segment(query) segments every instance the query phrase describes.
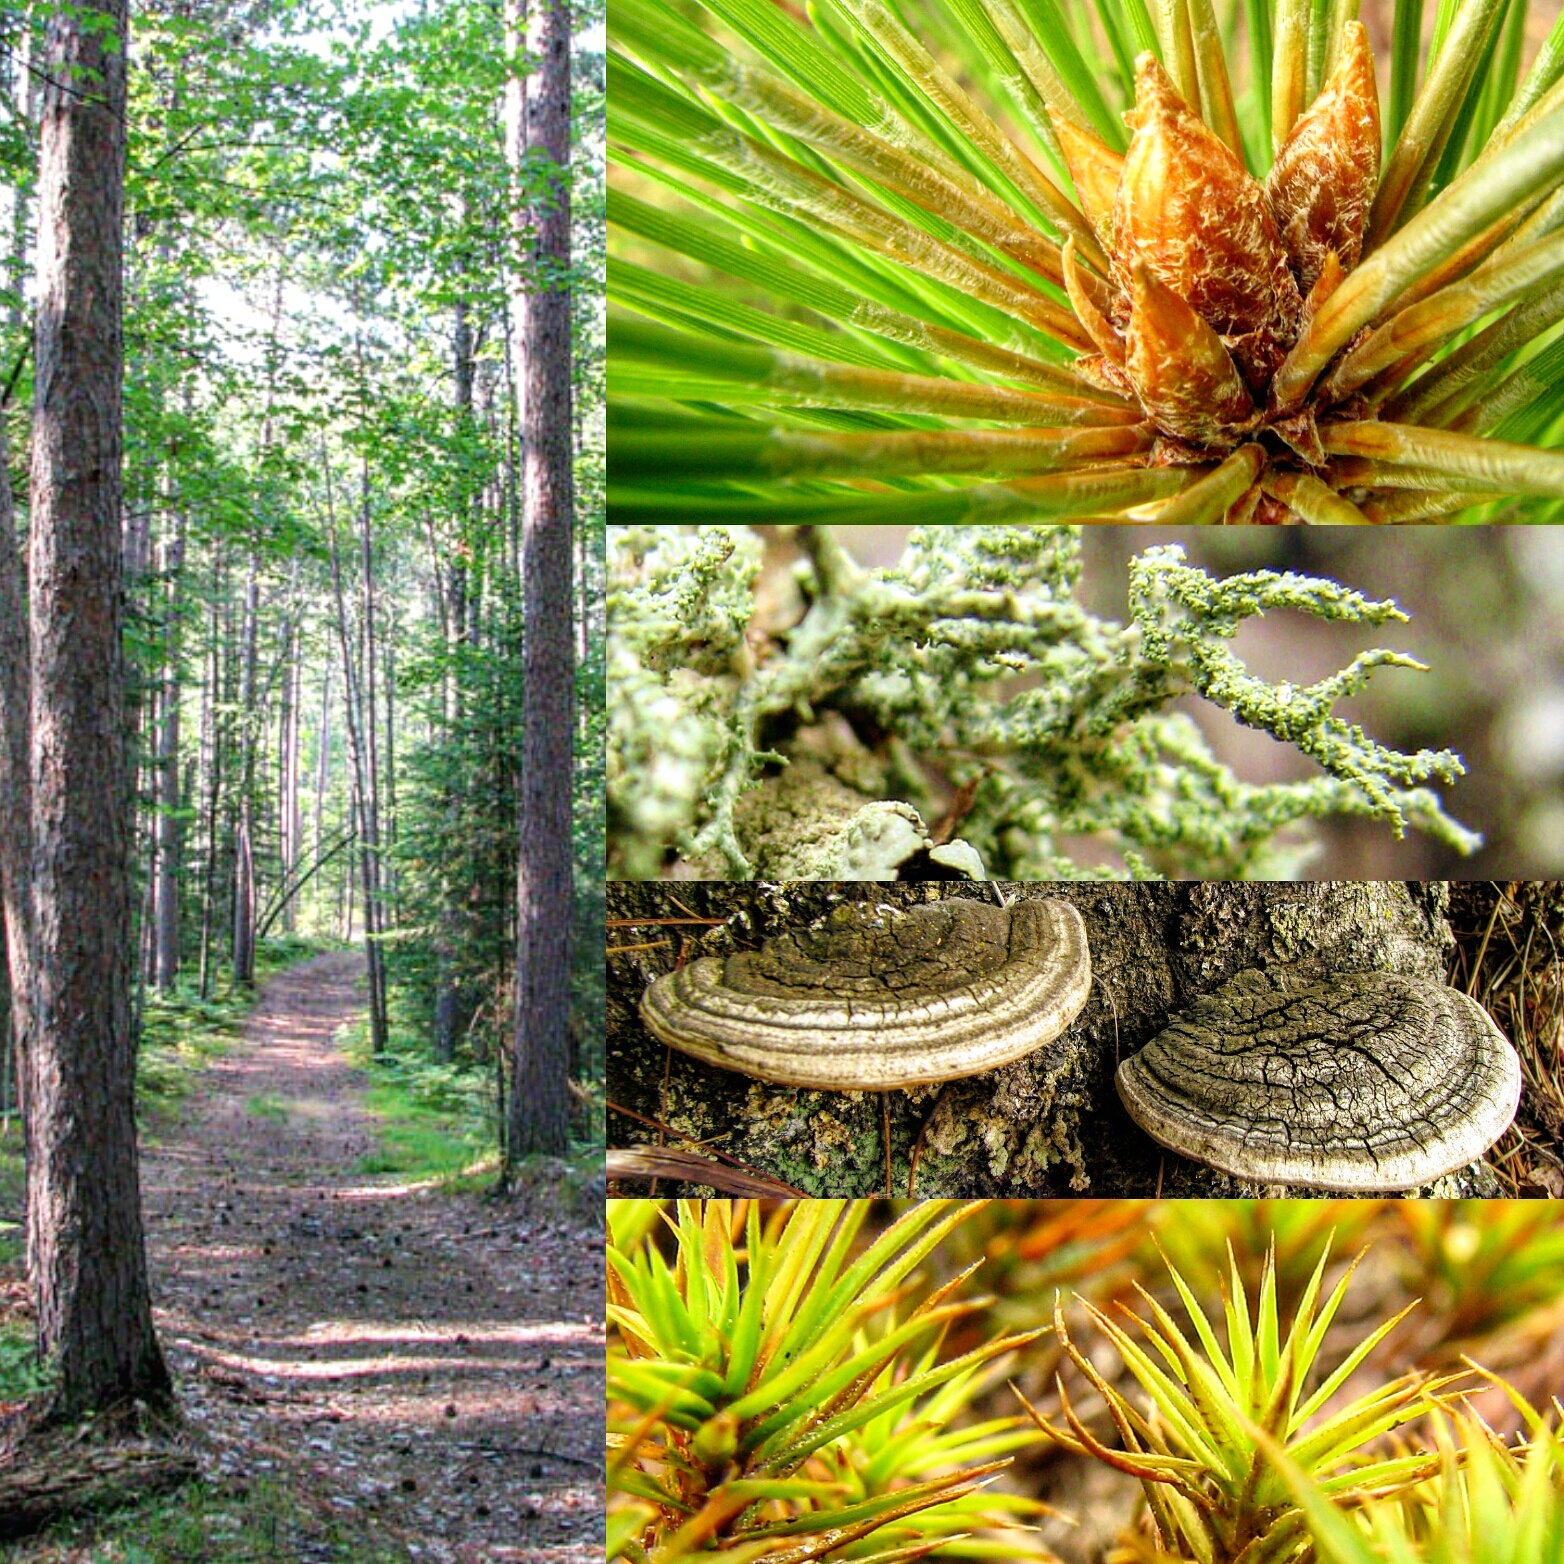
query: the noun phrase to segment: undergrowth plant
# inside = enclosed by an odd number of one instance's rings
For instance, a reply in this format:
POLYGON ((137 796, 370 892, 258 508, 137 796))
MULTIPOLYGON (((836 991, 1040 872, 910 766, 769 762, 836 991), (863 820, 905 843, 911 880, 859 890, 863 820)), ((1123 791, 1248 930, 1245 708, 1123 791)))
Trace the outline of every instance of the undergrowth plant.
POLYGON ((1353 0, 813 0, 799 8, 762 0, 617 0, 610 20, 609 129, 612 160, 610 513, 613 520, 944 521, 1044 518, 1384 522, 1450 516, 1550 520, 1564 497, 1564 147, 1564 22, 1521 77, 1527 0, 1439 0, 1425 49, 1424 0, 1396 0, 1388 62, 1374 61, 1353 0))
POLYGON ((897 566, 862 570, 827 527, 799 529, 808 562, 797 583, 803 599, 786 624, 756 602, 761 543, 748 529, 616 529, 610 562, 609 863, 616 878, 653 879, 677 853, 703 878, 887 878, 920 847, 988 878, 1074 878, 1086 873, 1284 878, 1307 856, 1306 822, 1330 815, 1372 816, 1400 835, 1409 825, 1462 852, 1479 840, 1448 817, 1427 781, 1458 777, 1461 763, 1448 749, 1402 753, 1378 743, 1335 711, 1379 669, 1421 666, 1397 651, 1372 649, 1314 685, 1272 684, 1248 671, 1231 646, 1243 621, 1286 609, 1340 624, 1377 626, 1405 618, 1393 602, 1373 600, 1328 580, 1263 570, 1215 580, 1171 544, 1148 549, 1130 563, 1128 625, 1094 617, 1075 597, 1082 566, 1074 528, 914 528, 897 566), (1321 774, 1302 781, 1247 785, 1216 759, 1190 717, 1169 707, 1191 693, 1316 761, 1321 774), (1084 869, 1073 856, 1093 837, 1110 868, 1084 869), (942 815, 960 845, 933 840, 942 815))
POLYGON ((993 1374, 995 1361, 1038 1334, 1003 1336, 944 1362, 939 1348, 946 1329, 981 1305, 953 1299, 967 1272, 901 1314, 911 1274, 975 1207, 940 1201, 916 1204, 869 1243, 858 1243, 869 1208, 866 1202, 808 1201, 763 1211, 754 1202, 683 1201, 668 1215, 654 1202, 611 1202, 607 1314, 615 1333, 608 1360, 608 1557, 655 1564, 690 1557, 789 1564, 830 1554, 886 1564, 936 1550, 988 1557, 1041 1557, 1020 1533, 962 1549, 969 1534, 1041 1512, 1036 1502, 986 1491, 985 1479, 1007 1464, 1007 1452, 1031 1440, 1017 1418, 990 1418, 963 1426, 953 1418, 993 1374))
MULTIPOLYGON (((1005 1415, 997 1383, 1010 1372, 1033 1380, 1068 1359, 1093 1392, 1082 1398, 1054 1376, 1057 1410, 1025 1409, 1056 1457, 1102 1463, 1140 1482, 1147 1509, 1104 1554, 1104 1564, 1557 1564, 1564 1555, 1564 1407, 1539 1413, 1514 1386, 1467 1358, 1458 1374, 1388 1373, 1386 1346, 1417 1305, 1353 1318, 1346 1297, 1364 1250, 1328 1290, 1331 1240, 1314 1226, 1314 1266, 1288 1315, 1273 1257, 1252 1289, 1231 1252, 1223 1274, 1198 1258, 1188 1273, 1162 1259, 1167 1281, 1107 1310, 1101 1300, 1128 1297, 1119 1261, 1133 1261, 1104 1202, 898 1204, 877 1233, 872 1203, 625 1202, 609 1206, 609 1559, 670 1560, 694 1555, 781 1564, 826 1556, 883 1563, 927 1554, 1052 1560, 1030 1525, 1049 1511, 1023 1494, 1047 1466, 1037 1460, 1000 1475, 1006 1456, 1039 1436, 1005 1415), (1079 1285, 1100 1301, 1078 1300, 1102 1339, 1087 1345, 1072 1336, 1056 1298, 1052 1331, 982 1340, 997 1316, 991 1299, 955 1301, 974 1251, 1014 1283, 1022 1265, 1079 1285), (1518 1431, 1506 1439, 1477 1413, 1481 1403, 1518 1431), (925 1265, 943 1283, 925 1297, 914 1276, 925 1265), (1103 1286, 1090 1258, 1105 1257, 1103 1286)), ((1451 1215, 1516 1238, 1490 1202, 1451 1215)), ((1051 1483, 1061 1497, 1105 1492, 1064 1467, 1051 1483)), ((1155 1209, 1163 1234, 1206 1203, 1173 1202, 1155 1209)), ((1364 1270, 1369 1293, 1392 1273, 1364 1270)))
MULTIPOLYGON (((1154 1207, 1136 1255, 1143 1278, 1160 1272, 1169 1263, 1186 1276, 1220 1276, 1235 1266, 1248 1294, 1258 1296, 1268 1269, 1282 1316, 1292 1316, 1315 1271, 1322 1248, 1330 1245, 1353 1250, 1371 1238, 1385 1206, 1411 1204, 1363 1199, 1326 1200, 1244 1199, 1215 1201, 1170 1201, 1154 1207)), ((1418 1204, 1450 1204, 1431 1201, 1418 1204)))

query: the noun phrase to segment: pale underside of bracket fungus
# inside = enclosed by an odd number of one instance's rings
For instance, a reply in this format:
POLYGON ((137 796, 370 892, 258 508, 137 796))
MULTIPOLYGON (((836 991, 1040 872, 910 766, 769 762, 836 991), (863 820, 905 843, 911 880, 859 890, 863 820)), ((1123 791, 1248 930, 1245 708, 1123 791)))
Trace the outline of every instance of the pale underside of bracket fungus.
POLYGON ((1341 1191, 1409 1189, 1454 1171, 1477 1159, 1509 1125, 1518 1104, 1521 1080, 1518 1056, 1483 1008, 1461 992, 1420 979, 1382 972, 1347 974, 1309 982, 1283 969, 1247 970, 1193 1005, 1117 1071, 1116 1085, 1130 1116, 1160 1144, 1239 1178, 1341 1191))
POLYGON ((641 999, 641 1018, 660 1041, 709 1063, 783 1085, 829 1090, 884 1090, 947 1080, 988 1071, 1028 1054, 1062 1034, 1084 1005, 1092 982, 1085 928, 1074 908, 1060 900, 1021 901, 1005 909, 961 898, 905 910, 849 904, 836 908, 824 928, 782 934, 754 952, 698 960, 653 982, 641 999))

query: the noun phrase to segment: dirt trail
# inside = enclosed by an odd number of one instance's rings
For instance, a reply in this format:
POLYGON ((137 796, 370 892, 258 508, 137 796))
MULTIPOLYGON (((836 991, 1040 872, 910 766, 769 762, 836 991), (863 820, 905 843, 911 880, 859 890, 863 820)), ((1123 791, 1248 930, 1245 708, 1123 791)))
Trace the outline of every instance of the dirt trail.
MULTIPOLYGON (((206 1463, 225 1481, 290 1476, 349 1528, 397 1543, 413 1559, 462 1564, 601 1559, 602 1328, 601 1231, 577 1218, 447 1195, 351 1171, 374 1143, 360 1079, 332 1046, 333 1032, 357 1011, 358 957, 334 952, 268 982, 239 1047, 204 1074, 178 1120, 144 1146, 142 1172, 159 1326, 206 1463)), ((304 1564, 336 1558, 318 1523, 302 1511, 291 1553, 304 1564)))

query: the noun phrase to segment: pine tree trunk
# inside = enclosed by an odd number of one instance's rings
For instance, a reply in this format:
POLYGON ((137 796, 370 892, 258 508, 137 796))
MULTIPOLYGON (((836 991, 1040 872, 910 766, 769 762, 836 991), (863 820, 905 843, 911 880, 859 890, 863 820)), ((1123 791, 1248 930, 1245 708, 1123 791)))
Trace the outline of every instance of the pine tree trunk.
MULTIPOLYGON (((1005 887, 1011 897, 1064 896, 1080 911, 1087 928, 1094 978, 1089 1003, 1057 1041, 1000 1070, 948 1084, 888 1093, 896 1194, 906 1194, 910 1153, 922 1134, 915 1189, 918 1196, 1143 1196, 1227 1197, 1257 1192, 1221 1174, 1161 1150, 1123 1112, 1113 1084, 1115 1066, 1163 1029, 1173 1013, 1245 968, 1294 961, 1315 977, 1349 970, 1390 970, 1441 980, 1452 944, 1443 883, 1069 884, 1005 887)), ((992 887, 906 884, 677 885, 610 883, 610 918, 744 916, 711 932, 685 926, 614 931, 617 944, 672 938, 671 947, 610 957, 608 981, 609 1101, 670 1124, 694 1142, 709 1139, 759 1170, 819 1195, 868 1196, 885 1188, 880 1096, 866 1093, 819 1093, 763 1084, 673 1053, 665 1098, 661 1086, 670 1055, 642 1027, 635 1009, 645 985, 677 960, 747 948, 783 930, 808 925, 842 899, 907 906, 946 894, 992 900, 992 887)), ((611 1145, 638 1144, 651 1138, 644 1127, 610 1114, 611 1145)))
MULTIPOLYGON (((457 840, 462 814, 463 791, 455 761, 460 749, 465 705, 461 654, 466 613, 466 552, 470 528, 471 492, 464 486, 458 500, 459 543, 451 560, 444 590, 437 593, 445 656, 442 686, 442 714, 450 762, 441 792, 447 832, 451 841, 457 840)), ((455 905, 456 887, 449 873, 440 875, 440 904, 435 917, 434 946, 436 969, 434 1017, 434 1056, 447 1063, 454 1057, 461 1002, 455 970, 455 956, 459 941, 460 909, 455 905)), ((474 341, 466 301, 456 301, 452 337, 453 403, 458 428, 465 433, 471 429, 474 379, 474 341)), ((441 561, 433 560, 437 585, 441 580, 441 561)))
POLYGON ((223 715, 224 621, 220 609, 226 581, 223 544, 214 544, 208 618, 208 657, 202 695, 203 825, 205 853, 203 861, 199 960, 199 992, 202 999, 210 998, 214 974, 213 945, 216 921, 219 824, 223 786, 227 725, 223 715))
POLYGON ((236 987, 254 985, 254 937, 256 906, 253 835, 256 749, 260 738, 257 710, 257 686, 259 615, 259 564, 257 546, 252 542, 245 589, 239 714, 241 742, 238 771, 237 826, 234 839, 231 944, 232 977, 236 987))
POLYGON ((312 830, 314 857, 318 862, 324 849, 324 816, 325 800, 330 777, 330 763, 332 743, 331 722, 331 664, 328 658, 323 667, 321 690, 321 705, 317 744, 315 791, 312 810, 312 830))
MULTIPOLYGON (((575 725, 572 563, 571 326, 569 167, 570 93, 570 10, 563 0, 534 0, 525 18, 528 74, 508 84, 508 149, 519 182, 526 167, 525 219, 517 236, 516 338, 523 346, 524 511, 522 533, 525 697, 518 906, 515 1052, 507 1145, 507 1173, 528 1154, 562 1155, 569 1147, 569 935, 572 918, 572 754, 575 725)), ((523 20, 521 0, 508 0, 506 13, 511 57, 519 51, 523 20)))
POLYGON ((5 427, 0 422, 0 898, 9 981, 10 1047, 17 1062, 19 1082, 28 1028, 30 980, 29 964, 31 865, 30 696, 29 651, 22 563, 17 544, 5 427))
MULTIPOLYGON (((296 622, 291 617, 284 629, 282 648, 281 699, 278 742, 278 829, 280 877, 283 887, 287 887, 300 867, 298 763, 299 745, 299 713, 301 662, 298 643, 299 634, 296 622)), ((283 933, 293 933, 295 897, 288 894, 279 913, 283 933)))
MULTIPOLYGON (((358 822, 360 876, 363 891, 367 989, 372 1053, 378 1056, 387 1046, 387 1024, 383 961, 376 920, 375 868, 377 855, 365 727, 366 708, 355 662, 338 546, 328 463, 326 492, 328 521, 328 551, 337 631, 344 676, 344 713, 352 781, 353 806, 358 822)), ((350 879, 346 888, 341 937, 351 936, 353 887, 350 879)))
POLYGON ((395 700, 397 625, 394 615, 386 630, 382 659, 382 686, 384 697, 384 749, 383 766, 385 807, 383 820, 382 895, 382 926, 394 922, 398 894, 395 861, 399 830, 396 776, 396 704, 395 700))
POLYGON ((361 738, 364 748, 365 792, 364 839, 367 871, 365 925, 374 971, 371 985, 377 989, 380 1009, 384 1012, 383 950, 377 938, 385 928, 384 894, 385 876, 380 788, 378 611, 374 565, 372 501, 368 460, 360 466, 360 556, 362 607, 362 680, 359 701, 361 738))
POLYGON ((166 542, 163 564, 168 593, 164 634, 165 642, 156 768, 156 870, 154 910, 154 983, 160 993, 173 990, 180 966, 179 929, 179 903, 182 832, 179 818, 180 788, 181 621, 186 518, 182 510, 176 514, 173 533, 166 542))
POLYGON ((33 1025, 28 1053, 27 1247, 40 1359, 51 1368, 50 1411, 68 1419, 132 1401, 168 1402, 171 1386, 153 1328, 140 1212, 129 1005, 130 969, 129 805, 124 728, 125 669, 121 641, 121 256, 126 0, 87 0, 50 16, 40 153, 36 373, 30 508, 33 683, 33 1025))

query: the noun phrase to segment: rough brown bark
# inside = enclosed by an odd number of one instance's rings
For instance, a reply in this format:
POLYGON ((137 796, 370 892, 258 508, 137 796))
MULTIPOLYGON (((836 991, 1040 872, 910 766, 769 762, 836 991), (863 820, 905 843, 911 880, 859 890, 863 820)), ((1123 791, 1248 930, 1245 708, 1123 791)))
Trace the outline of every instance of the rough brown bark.
POLYGON ((23 569, 17 545, 6 436, 0 422, 0 903, 9 981, 11 1040, 19 1082, 27 1032, 30 974, 28 961, 31 837, 30 804, 30 689, 28 640, 23 569))
POLYGON ((527 1154, 562 1155, 569 1147, 569 934, 572 917, 572 758, 575 717, 572 562, 571 327, 569 169, 570 97, 569 9, 564 0, 535 0, 527 13, 520 0, 506 0, 507 44, 514 66, 507 97, 508 146, 518 190, 516 334, 523 351, 524 514, 522 536, 525 698, 518 905, 515 1053, 507 1144, 507 1172, 527 1154))
MULTIPOLYGON (((1219 1197, 1256 1193, 1234 1180, 1162 1150, 1133 1124, 1121 1107, 1111 1079, 1118 1061, 1141 1048, 1182 1007, 1247 967, 1292 963, 1321 978, 1342 970, 1386 970, 1439 979, 1451 947, 1444 886, 1375 882, 1306 884, 1086 884, 1009 886, 1007 896, 1066 896, 1086 922, 1094 974, 1091 998, 1075 1022, 1057 1041, 1003 1069, 949 1084, 888 1093, 896 1193, 906 1193, 911 1148, 923 1134, 916 1184, 917 1195, 1125 1196, 1153 1194, 1219 1197)), ((907 906, 943 895, 993 897, 993 887, 942 885, 609 884, 610 918, 738 917, 709 932, 690 925, 613 930, 611 944, 672 943, 610 958, 608 983, 609 1099, 638 1114, 667 1121, 693 1142, 709 1140, 763 1173, 820 1195, 868 1196, 885 1189, 880 1100, 872 1094, 802 1091, 760 1083, 664 1050, 643 1028, 635 1009, 644 985, 679 959, 736 950, 812 920, 843 899, 907 906)), ((611 1144, 650 1142, 654 1134, 625 1116, 610 1114, 611 1144)))
POLYGON ((27 1247, 40 1357, 53 1371, 49 1412, 63 1420, 136 1400, 164 1404, 171 1387, 153 1327, 140 1211, 129 996, 131 950, 120 547, 122 232, 126 0, 89 1, 50 15, 40 153, 36 373, 31 480, 33 1023, 28 1059, 27 1247))
POLYGON ((182 509, 175 517, 173 531, 165 543, 163 565, 168 591, 157 745, 154 910, 154 984, 161 993, 172 991, 180 966, 179 921, 180 866, 183 835, 179 818, 180 790, 179 764, 181 685, 181 627, 186 518, 182 509))

